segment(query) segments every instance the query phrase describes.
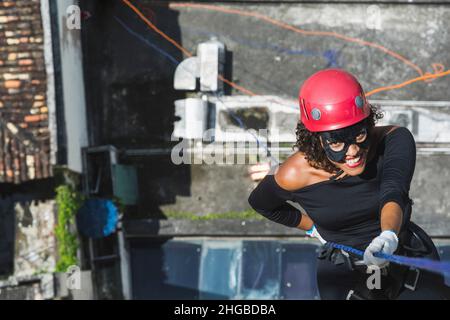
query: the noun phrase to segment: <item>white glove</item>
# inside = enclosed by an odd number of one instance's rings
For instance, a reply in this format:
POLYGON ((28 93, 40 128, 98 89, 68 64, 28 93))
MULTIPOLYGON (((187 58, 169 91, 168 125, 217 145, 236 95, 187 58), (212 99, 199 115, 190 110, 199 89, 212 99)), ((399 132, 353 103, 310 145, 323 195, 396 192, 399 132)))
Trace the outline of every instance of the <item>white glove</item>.
POLYGON ((390 230, 387 230, 382 232, 379 236, 372 240, 370 244, 366 249, 364 253, 364 263, 368 266, 375 265, 381 268, 389 264, 389 262, 384 259, 380 258, 374 257, 373 253, 381 252, 387 254, 393 254, 396 250, 398 246, 398 238, 395 232, 390 230))
POLYGON ((314 224, 311 229, 307 231, 306 230, 306 235, 317 238, 322 244, 325 244, 326 242, 320 235, 315 226, 314 224))

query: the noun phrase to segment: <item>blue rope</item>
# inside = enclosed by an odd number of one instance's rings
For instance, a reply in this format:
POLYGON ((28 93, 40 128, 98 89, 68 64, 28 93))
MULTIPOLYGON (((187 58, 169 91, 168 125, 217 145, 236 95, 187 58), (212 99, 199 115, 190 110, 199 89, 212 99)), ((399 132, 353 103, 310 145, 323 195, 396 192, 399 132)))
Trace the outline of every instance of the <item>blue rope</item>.
MULTIPOLYGON (((415 268, 427 270, 436 273, 442 274, 446 276, 450 276, 450 262, 446 262, 433 260, 424 258, 414 258, 396 255, 392 255, 379 252, 374 254, 375 257, 384 259, 390 262, 415 268)), ((364 252, 349 246, 338 244, 331 242, 327 242, 326 245, 349 252, 362 257, 364 254, 364 252)))

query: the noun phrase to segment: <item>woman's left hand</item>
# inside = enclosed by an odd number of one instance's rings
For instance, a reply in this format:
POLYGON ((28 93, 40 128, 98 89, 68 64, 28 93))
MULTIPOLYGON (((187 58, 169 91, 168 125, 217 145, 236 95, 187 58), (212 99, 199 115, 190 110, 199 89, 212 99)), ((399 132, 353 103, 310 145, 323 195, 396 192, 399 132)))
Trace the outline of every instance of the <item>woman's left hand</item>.
POLYGON ((306 230, 306 235, 307 235, 313 238, 317 238, 321 243, 321 244, 325 244, 326 242, 327 241, 323 239, 317 230, 314 224, 311 229, 307 231, 306 230))
POLYGON ((395 232, 390 230, 386 230, 381 233, 378 237, 376 237, 366 249, 364 253, 364 263, 368 266, 375 265, 381 268, 387 265, 389 262, 384 259, 375 257, 374 254, 380 252, 387 254, 393 254, 396 250, 398 246, 398 238, 395 232))
POLYGON ((250 177, 253 181, 257 182, 261 180, 270 172, 271 168, 270 163, 261 163, 259 164, 253 165, 248 169, 248 173, 250 177))

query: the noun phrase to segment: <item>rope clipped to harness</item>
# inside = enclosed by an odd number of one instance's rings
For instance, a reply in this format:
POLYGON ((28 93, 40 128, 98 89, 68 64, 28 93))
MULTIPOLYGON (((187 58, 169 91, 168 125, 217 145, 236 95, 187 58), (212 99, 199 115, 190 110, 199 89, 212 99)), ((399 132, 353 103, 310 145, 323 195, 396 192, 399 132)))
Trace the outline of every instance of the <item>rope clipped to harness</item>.
MULTIPOLYGON (((375 257, 381 258, 393 263, 430 271, 431 272, 442 274, 446 276, 450 276, 450 262, 445 262, 439 261, 423 258, 415 258, 396 255, 390 255, 379 252, 374 254, 375 257)), ((344 245, 331 242, 327 242, 326 244, 334 248, 346 251, 362 257, 364 254, 364 252, 349 246, 344 245)))

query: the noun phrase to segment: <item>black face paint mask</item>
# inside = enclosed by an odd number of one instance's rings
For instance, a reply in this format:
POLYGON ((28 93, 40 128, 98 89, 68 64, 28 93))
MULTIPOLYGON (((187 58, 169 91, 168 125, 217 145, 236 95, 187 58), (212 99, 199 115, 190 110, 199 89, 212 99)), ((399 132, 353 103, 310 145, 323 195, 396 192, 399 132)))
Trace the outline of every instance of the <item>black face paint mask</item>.
POLYGON ((366 121, 363 121, 352 126, 336 130, 330 131, 321 132, 320 135, 322 138, 325 153, 329 159, 335 162, 341 163, 345 163, 346 154, 350 145, 354 144, 358 145, 362 149, 368 149, 369 145, 369 130, 366 121), (336 143, 343 144, 338 151, 332 149, 330 145, 336 143), (366 135, 364 140, 358 143, 357 141, 357 137, 365 133, 366 135))

